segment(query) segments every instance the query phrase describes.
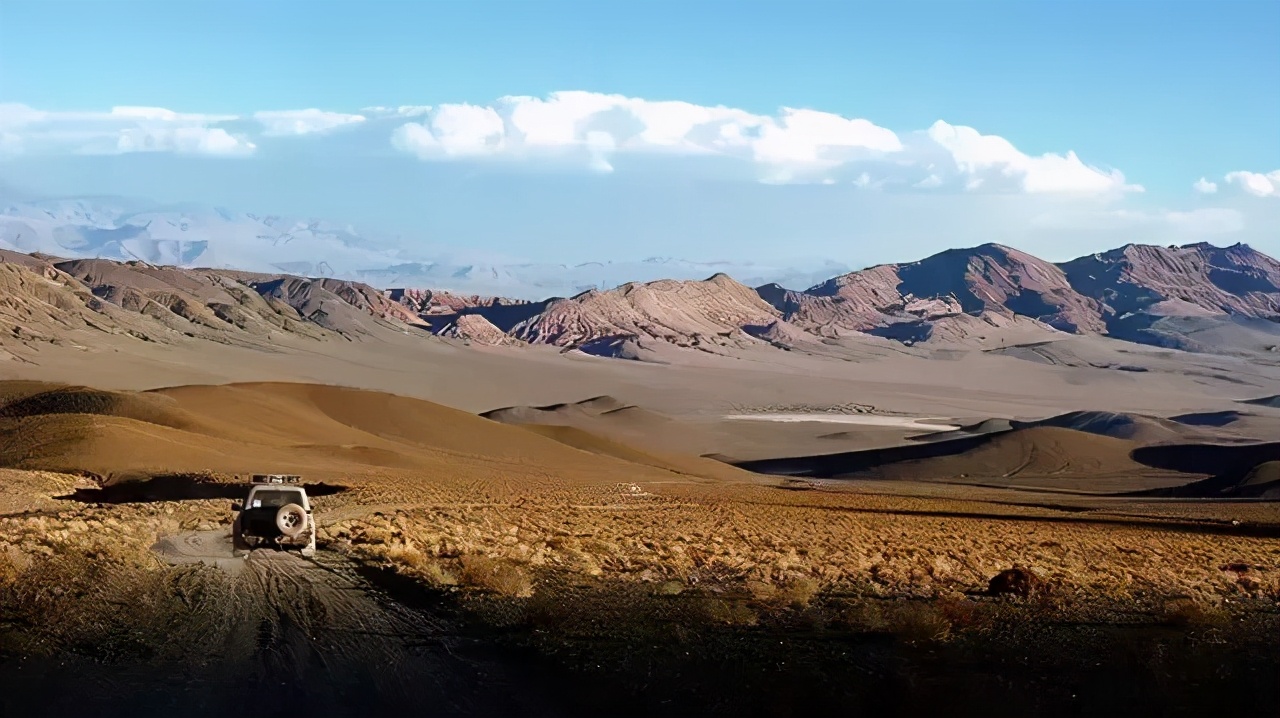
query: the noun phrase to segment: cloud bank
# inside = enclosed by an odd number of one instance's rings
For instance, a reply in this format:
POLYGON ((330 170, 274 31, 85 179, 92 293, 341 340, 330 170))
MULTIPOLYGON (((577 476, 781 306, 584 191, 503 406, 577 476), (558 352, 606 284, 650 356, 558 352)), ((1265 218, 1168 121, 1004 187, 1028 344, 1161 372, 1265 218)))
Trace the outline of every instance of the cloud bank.
POLYGON ((278 111, 264 111, 256 112, 253 117, 262 125, 264 136, 303 135, 326 132, 345 126, 362 123, 367 119, 363 115, 323 111, 315 108, 310 109, 278 111))
POLYGON ((1073 152, 1028 156, 1003 138, 941 121, 924 131, 898 133, 867 120, 814 110, 784 107, 774 116, 759 115, 733 108, 575 91, 553 93, 546 98, 508 95, 490 105, 450 104, 415 109, 422 119, 399 125, 392 134, 392 145, 427 162, 478 158, 515 161, 567 160, 601 172, 614 171, 614 158, 632 154, 666 154, 731 158, 749 164, 757 171, 755 179, 768 183, 853 183, 859 186, 1097 195, 1142 189, 1126 183, 1123 173, 1086 164, 1073 152))
MULTIPOLYGON (((805 108, 783 107, 771 115, 741 109, 582 91, 563 91, 542 97, 506 96, 486 104, 455 103, 366 107, 352 113, 313 108, 257 111, 248 115, 187 113, 156 107, 118 106, 106 111, 46 111, 15 103, 0 104, 0 159, 21 155, 117 155, 135 153, 169 153, 177 155, 252 157, 266 144, 303 136, 314 142, 338 142, 331 135, 349 136, 343 150, 376 154, 390 146, 403 154, 429 164, 483 163, 491 167, 549 168, 610 175, 642 167, 662 173, 704 172, 721 180, 747 180, 768 185, 799 184, 848 185, 862 190, 913 193, 1024 195, 1111 200, 1144 190, 1118 169, 1088 161, 1070 149, 1033 156, 1005 138, 939 119, 926 129, 889 129, 869 120, 805 108)), ((1238 170, 1214 180, 1204 176, 1190 185, 1198 195, 1230 195, 1242 198, 1280 198, 1280 173, 1238 170)))
POLYGON ((162 108, 118 106, 106 112, 53 112, 37 110, 21 104, 0 104, 0 153, 98 154, 103 155, 143 152, 166 152, 202 155, 249 155, 257 148, 244 134, 235 134, 220 126, 238 120, 235 115, 187 114, 162 108))

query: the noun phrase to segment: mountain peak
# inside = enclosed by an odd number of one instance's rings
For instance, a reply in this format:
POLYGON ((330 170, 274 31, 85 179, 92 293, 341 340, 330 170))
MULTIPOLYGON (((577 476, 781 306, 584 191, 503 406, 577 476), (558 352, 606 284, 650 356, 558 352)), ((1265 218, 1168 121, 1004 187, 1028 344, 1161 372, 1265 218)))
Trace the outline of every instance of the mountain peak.
POLYGON ((1130 244, 1116 250, 1079 258, 1060 265, 1076 290, 1104 304, 1109 327, 1113 332, 1131 332, 1133 321, 1123 327, 1119 323, 1122 318, 1141 313, 1149 324, 1170 313, 1183 314, 1194 312, 1210 316, 1272 317, 1280 310, 1280 262, 1243 244, 1220 247, 1204 241, 1177 247, 1130 244))

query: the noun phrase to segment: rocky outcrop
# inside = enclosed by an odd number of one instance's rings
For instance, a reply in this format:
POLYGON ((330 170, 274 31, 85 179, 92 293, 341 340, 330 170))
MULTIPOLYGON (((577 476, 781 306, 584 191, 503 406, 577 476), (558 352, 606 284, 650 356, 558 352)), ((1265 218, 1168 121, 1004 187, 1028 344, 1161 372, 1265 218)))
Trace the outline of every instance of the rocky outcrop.
POLYGON ((895 340, 909 345, 920 344, 988 349, 1040 341, 1062 335, 1058 330, 1035 319, 1002 312, 981 311, 973 314, 962 313, 933 318, 899 322, 867 330, 867 334, 895 340))
POLYGON ((372 330, 371 323, 378 322, 414 326, 425 326, 425 322, 400 304, 392 301, 384 294, 366 284, 332 279, 311 279, 296 277, 283 277, 264 281, 250 282, 252 287, 265 297, 293 308, 305 320, 323 328, 348 336, 369 334, 372 330))
POLYGON ((178 268, 144 263, 88 259, 57 262, 44 271, 54 271, 69 277, 101 301, 129 312, 140 314, 171 331, 183 334, 204 335, 219 341, 236 341, 246 337, 262 337, 279 330, 320 339, 327 330, 350 337, 368 335, 377 321, 395 327, 424 326, 424 322, 406 308, 368 285, 331 279, 317 279, 232 271, 178 268))
POLYGON ((399 332, 417 328, 486 345, 525 342, 553 345, 600 356, 654 359, 669 345, 718 352, 726 348, 767 347, 824 352, 846 345, 836 337, 870 335, 897 342, 990 349, 1051 339, 1062 332, 1106 334, 1115 338, 1194 351, 1228 352, 1251 356, 1280 347, 1280 262, 1242 244, 1222 248, 1202 243, 1181 247, 1129 246, 1055 265, 999 244, 948 251, 912 263, 881 265, 842 275, 800 292, 769 284, 753 290, 721 273, 701 281, 660 280, 536 302, 411 289, 381 291, 359 282, 227 270, 193 269, 97 259, 70 260, 0 250, 0 270, 10 293, 3 308, 16 332, 34 332, 37 325, 81 327, 100 323, 156 341, 193 335, 223 342, 255 341, 281 331, 316 338, 337 334, 355 340, 386 328, 399 332))
POLYGON ((1077 292, 1098 302, 1108 323, 1114 323, 1129 315, 1142 312, 1156 316, 1203 316, 1228 314, 1269 319, 1280 317, 1280 262, 1241 243, 1223 248, 1204 243, 1178 247, 1132 245, 1066 262, 1061 267, 1071 285, 1077 292))
POLYGON ((989 580, 987 592, 991 596, 1011 595, 1025 598, 1036 594, 1045 593, 1048 589, 1048 584, 1031 570, 1023 567, 1014 567, 1000 572, 989 580))
POLYGON ((454 320, 439 331, 437 335, 484 345, 497 346, 521 344, 521 342, 505 333, 482 316, 476 314, 458 315, 454 320))
POLYGON ((427 289, 396 288, 387 290, 386 294, 391 300, 399 303, 414 313, 422 317, 463 313, 471 309, 504 306, 517 306, 533 304, 529 301, 500 297, 473 295, 462 295, 449 292, 427 289))
POLYGON ((782 319, 777 319, 765 325, 746 325, 742 327, 745 332, 756 338, 767 342, 779 348, 788 349, 812 343, 820 339, 814 335, 804 331, 782 319))
POLYGON ((607 291, 589 291, 572 298, 552 301, 541 313, 515 326, 512 334, 528 342, 564 346, 583 346, 600 339, 624 337, 649 338, 684 347, 704 347, 760 343, 742 330, 744 326, 768 324, 781 317, 781 312, 766 302, 753 290, 721 273, 702 281, 681 281, 665 280, 641 284, 633 283, 607 291))
POLYGON ((882 265, 843 275, 801 292, 787 294, 771 287, 760 289, 760 294, 783 312, 789 321, 809 331, 827 335, 843 330, 864 332, 902 322, 929 322, 963 313, 988 313, 1025 316, 1066 332, 1094 332, 1104 330, 1098 303, 1074 292, 1061 268, 1027 254, 995 243, 974 248, 950 250, 910 264, 882 265))

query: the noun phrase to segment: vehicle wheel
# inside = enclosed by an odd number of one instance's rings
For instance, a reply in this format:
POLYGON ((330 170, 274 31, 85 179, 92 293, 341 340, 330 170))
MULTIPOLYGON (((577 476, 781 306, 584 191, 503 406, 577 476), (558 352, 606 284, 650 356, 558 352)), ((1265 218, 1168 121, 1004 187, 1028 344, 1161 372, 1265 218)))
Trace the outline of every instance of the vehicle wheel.
POLYGON ((250 548, 239 530, 239 523, 233 529, 231 536, 232 544, 232 556, 238 558, 245 557, 250 552, 250 548))
POLYGON ((307 525, 307 516, 305 511, 299 504, 287 504, 279 509, 276 515, 276 526, 284 536, 291 538, 297 537, 304 531, 307 525))

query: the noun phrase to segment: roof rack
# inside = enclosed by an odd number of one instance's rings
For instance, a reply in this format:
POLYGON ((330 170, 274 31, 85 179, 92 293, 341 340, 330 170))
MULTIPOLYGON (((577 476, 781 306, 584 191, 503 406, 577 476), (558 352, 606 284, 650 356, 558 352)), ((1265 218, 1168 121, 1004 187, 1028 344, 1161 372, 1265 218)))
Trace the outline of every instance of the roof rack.
POLYGON ((252 484, 294 484, 299 483, 301 479, 301 475, 281 474, 256 474, 251 477, 252 484))

